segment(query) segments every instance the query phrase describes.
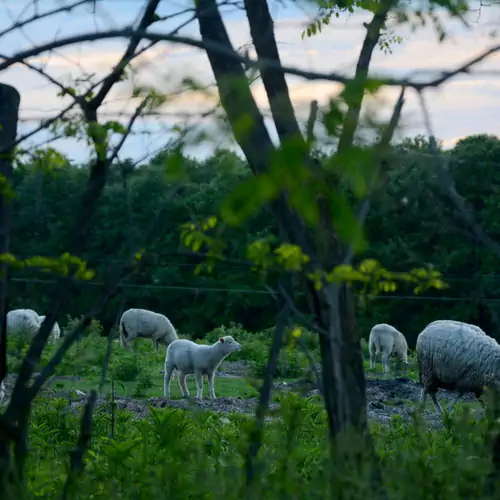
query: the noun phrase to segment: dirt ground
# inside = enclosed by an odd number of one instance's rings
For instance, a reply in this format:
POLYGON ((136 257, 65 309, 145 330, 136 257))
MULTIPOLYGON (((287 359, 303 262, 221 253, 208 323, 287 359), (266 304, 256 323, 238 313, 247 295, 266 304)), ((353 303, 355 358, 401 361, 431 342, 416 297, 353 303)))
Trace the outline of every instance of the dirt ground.
MULTIPOLYGON (((414 408, 420 397, 420 385, 413 380, 403 377, 386 380, 374 378, 370 374, 367 382, 368 416, 370 420, 387 425, 394 415, 399 415, 405 420, 410 421, 414 408)), ((169 407, 197 411, 207 410, 222 413, 239 412, 237 413, 253 414, 257 403, 257 398, 244 399, 239 397, 228 397, 218 398, 213 401, 206 399, 198 401, 193 398, 189 399, 169 400, 160 397, 144 399, 119 396, 115 400, 118 409, 126 409, 136 414, 139 419, 149 415, 148 404, 155 408, 169 407)), ((295 391, 307 397, 320 393, 318 389, 312 381, 305 379, 294 383, 278 382, 274 383, 274 391, 295 391)), ((239 377, 244 376, 246 369, 245 362, 226 362, 216 376, 225 377, 239 377)), ((429 427, 433 427, 442 425, 441 417, 436 413, 429 398, 428 404, 423 416, 429 427)), ((67 395, 70 400, 73 411, 77 411, 86 400, 85 395, 78 395, 74 393, 67 395)), ((443 407, 453 398, 453 394, 447 391, 439 390, 438 397, 443 407)), ((279 409, 278 403, 272 403, 270 407, 269 418, 273 418, 273 414, 279 409)), ((110 404, 105 398, 98 398, 98 408, 110 404)), ((11 375, 6 381, 7 391, 9 395, 13 380, 11 375)), ((474 401, 474 396, 463 397, 461 401, 474 401)), ((62 377, 54 377, 53 382, 62 377)))

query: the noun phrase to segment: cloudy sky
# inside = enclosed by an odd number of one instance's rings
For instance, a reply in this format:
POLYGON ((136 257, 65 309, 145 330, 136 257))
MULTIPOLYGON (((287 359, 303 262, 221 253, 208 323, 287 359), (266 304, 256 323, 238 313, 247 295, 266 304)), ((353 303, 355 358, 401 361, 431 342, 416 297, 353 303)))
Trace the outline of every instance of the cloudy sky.
MULTIPOLYGON (((156 46, 136 60, 134 77, 116 86, 102 111, 101 118, 116 119, 119 113, 132 113, 139 102, 129 97, 135 84, 146 84, 168 94, 176 93, 162 109, 160 116, 144 118, 136 127, 136 134, 128 139, 120 157, 144 158, 158 150, 173 136, 172 126, 195 122, 194 117, 214 106, 213 90, 204 94, 178 93, 182 80, 188 76, 205 85, 209 85, 214 81, 207 59, 198 49, 164 43, 156 46)), ((403 38, 402 43, 394 46, 392 55, 377 49, 372 66, 372 73, 402 77, 419 72, 417 78, 428 79, 444 70, 452 69, 500 41, 495 31, 500 25, 500 12, 498 7, 485 7, 479 16, 476 10, 467 16, 470 28, 445 16, 441 17, 448 36, 441 44, 433 25, 418 28, 414 33, 408 26, 397 26, 394 31, 403 38)), ((282 60, 285 65, 324 72, 335 71, 349 75, 353 72, 365 31, 362 24, 370 18, 368 14, 343 15, 331 23, 321 34, 309 39, 301 40, 302 27, 314 16, 314 8, 304 3, 271 1, 271 6, 282 60)), ((493 71, 498 71, 500 55, 493 55, 470 74, 456 78, 439 89, 425 92, 435 133, 448 147, 462 137, 476 133, 489 133, 500 135, 500 123, 497 115, 500 102, 500 83, 493 71)), ((8 56, 38 44, 73 35, 123 27, 136 19, 145 4, 142 0, 98 0, 95 14, 88 5, 28 25, 22 30, 14 30, 1 37, 2 56, 8 56)), ((120 57, 126 44, 125 40, 115 39, 67 47, 31 58, 28 62, 41 68, 55 79, 67 84, 86 74, 94 74, 96 80, 105 75, 120 57)), ((37 73, 19 64, 1 73, 1 81, 15 86, 21 94, 21 121, 19 132, 21 136, 38 126, 41 119, 55 115, 70 102, 57 96, 59 89, 37 73)), ((309 83, 299 78, 289 77, 290 91, 299 119, 305 121, 309 104, 313 98, 325 103, 339 92, 339 86, 330 82, 309 83)), ((0 5, 0 33, 21 17, 25 19, 33 15, 32 0, 4 0, 0 5)), ((426 132, 418 99, 412 92, 406 102, 400 135, 412 135, 426 132)), ((243 47, 251 41, 244 12, 226 9, 225 22, 235 47, 243 47)), ((89 153, 85 144, 66 139, 53 144, 76 161, 85 161, 89 153)), ((385 118, 397 94, 397 90, 386 90, 370 105, 378 117, 385 118)), ((226 144, 222 132, 212 133, 212 137, 190 150, 196 156, 206 156, 215 146, 226 144)), ((175 14, 192 5, 192 0, 165 0, 159 12, 162 16, 175 14)), ((189 14, 184 14, 155 25, 154 32, 166 32, 189 20, 189 14)), ((45 0, 38 3, 44 11, 71 3, 67 0, 45 0)), ((257 82, 253 89, 258 104, 265 110, 268 104, 262 88, 257 82)), ((198 38, 197 23, 189 23, 179 33, 198 38)), ((47 140, 48 135, 42 133, 32 137, 32 144, 39 144, 47 140)))

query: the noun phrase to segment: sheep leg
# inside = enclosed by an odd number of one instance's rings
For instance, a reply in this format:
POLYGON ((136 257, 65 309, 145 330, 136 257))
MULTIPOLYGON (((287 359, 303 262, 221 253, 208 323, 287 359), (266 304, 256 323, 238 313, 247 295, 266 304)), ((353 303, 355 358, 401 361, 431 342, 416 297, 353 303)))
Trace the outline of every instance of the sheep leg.
POLYGON ((182 393, 184 398, 189 398, 189 391, 187 387, 186 380, 187 375, 181 372, 180 371, 178 378, 179 387, 180 387, 182 393))
POLYGON ((197 386, 197 393, 196 398, 198 399, 202 399, 203 387, 203 373, 200 371, 195 371, 195 374, 197 386))
POLYGON ((378 354, 377 352, 370 350, 370 369, 375 369, 376 363, 376 358, 378 354))
POLYGON ((420 405, 421 409, 424 409, 425 407, 426 402, 428 393, 427 389, 424 387, 422 387, 420 397, 420 405))
POLYGON ((158 341, 157 339, 153 337, 152 339, 153 345, 155 351, 158 352, 158 341))
POLYGON ((174 369, 173 365, 165 365, 164 384, 164 397, 170 399, 170 392, 169 390, 170 382, 174 369))
POLYGON ((389 357, 390 353, 384 352, 382 354, 382 362, 384 373, 387 374, 389 373, 389 365, 388 360, 389 362, 389 357))
POLYGON ((215 372, 213 371, 209 373, 208 373, 207 377, 208 379, 209 391, 210 395, 210 399, 216 399, 216 396, 214 390, 214 378, 215 372))
POLYGON ((437 396, 435 392, 431 392, 430 395, 435 407, 436 411, 440 414, 444 413, 443 412, 442 408, 438 400, 437 401, 437 396))
POLYGON ((458 393, 454 400, 447 406, 447 411, 450 412, 454 409, 453 408, 460 399, 461 398, 463 394, 462 393, 458 393))

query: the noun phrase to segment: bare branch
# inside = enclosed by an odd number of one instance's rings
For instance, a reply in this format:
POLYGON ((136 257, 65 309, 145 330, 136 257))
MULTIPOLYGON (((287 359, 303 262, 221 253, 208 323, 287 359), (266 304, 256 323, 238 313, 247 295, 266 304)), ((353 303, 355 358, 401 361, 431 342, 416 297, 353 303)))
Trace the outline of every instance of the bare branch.
POLYGON ((80 0, 72 4, 65 6, 56 8, 45 12, 41 14, 36 13, 26 20, 17 22, 13 24, 9 27, 0 32, 0 38, 6 35, 11 32, 24 27, 29 24, 60 13, 66 12, 70 12, 76 8, 90 2, 91 0, 80 0))
MULTIPOLYGON (((105 80, 99 91, 89 104, 90 108, 97 109, 102 103, 114 84, 118 82, 124 70, 131 60, 141 40, 140 36, 136 34, 131 37, 131 40, 125 52, 119 62, 105 80)), ((138 32, 145 31, 155 20, 155 12, 161 0, 149 0, 144 13, 138 27, 138 32)))
MULTIPOLYGON (((57 48, 80 43, 115 38, 129 38, 134 36, 154 42, 165 41, 195 47, 224 56, 231 60, 250 67, 254 66, 260 68, 271 68, 291 75, 300 76, 308 80, 315 81, 320 80, 336 82, 346 84, 356 80, 334 72, 325 73, 303 70, 293 67, 281 65, 275 61, 263 59, 256 60, 239 54, 231 48, 222 43, 211 40, 204 41, 184 36, 136 30, 132 28, 121 29, 81 34, 62 38, 16 53, 11 56, 1 55, 0 72, 26 59, 57 48)), ((442 72, 441 76, 422 82, 415 82, 407 78, 402 79, 379 77, 375 77, 386 86, 403 86, 419 90, 432 87, 436 87, 462 73, 468 73, 476 65, 492 55, 500 51, 500 45, 494 45, 468 61, 453 69, 442 72)))

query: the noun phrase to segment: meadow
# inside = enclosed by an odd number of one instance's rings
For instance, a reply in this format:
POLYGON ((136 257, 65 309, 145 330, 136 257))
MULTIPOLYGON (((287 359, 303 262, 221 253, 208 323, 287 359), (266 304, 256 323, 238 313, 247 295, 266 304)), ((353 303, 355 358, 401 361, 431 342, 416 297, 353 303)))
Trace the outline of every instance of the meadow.
MULTIPOLYGON (((75 392, 99 388, 99 399, 93 422, 91 447, 86 456, 84 471, 74 484, 66 498, 82 499, 219 498, 241 500, 246 494, 244 465, 256 401, 272 333, 271 329, 257 333, 246 332, 237 324, 219 327, 206 335, 202 342, 212 342, 222 335, 232 335, 243 344, 243 349, 223 362, 215 383, 217 401, 192 402, 181 400, 177 380, 172 380, 173 399, 167 402, 162 396, 164 348, 155 353, 150 341, 138 340, 132 352, 126 352, 115 339, 110 341, 112 349, 106 376, 102 376, 108 342, 99 323, 94 320, 83 339, 72 347, 49 385, 37 398, 32 416, 27 488, 22 498, 61 498, 67 474, 70 453, 75 446, 80 430, 80 417, 85 397, 75 392)), ((415 402, 398 393, 398 386, 418 395, 417 372, 412 357, 407 371, 382 375, 380 363, 373 372, 365 365, 368 381, 368 412, 389 498, 400 499, 494 498, 486 495, 491 460, 487 439, 494 425, 489 418, 477 418, 475 403, 464 401, 451 413, 439 419, 430 405, 421 417, 413 413, 415 402)), ((339 444, 339 459, 332 463, 328 447, 326 417, 318 391, 312 386, 298 390, 300 381, 311 380, 309 357, 317 361, 318 349, 314 333, 303 332, 307 353, 291 342, 283 349, 278 367, 270 412, 265 426, 263 447, 259 455, 259 477, 251 498, 372 498, 368 470, 361 471, 341 458, 341 446, 357 446, 354 439, 339 444)), ((19 350, 19 340, 9 339, 9 387, 18 362, 26 347, 19 350)), ((56 342, 48 346, 42 365, 57 346, 56 342)), ((195 390, 194 377, 188 377, 190 392, 195 390)), ((66 328, 70 328, 76 319, 70 319, 66 328)), ((209 396, 205 382, 204 398, 209 396)))

